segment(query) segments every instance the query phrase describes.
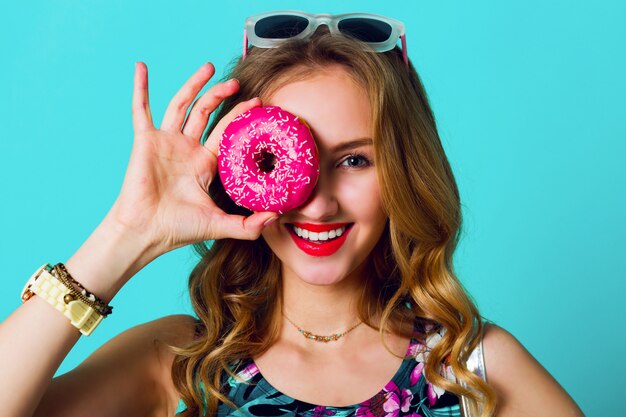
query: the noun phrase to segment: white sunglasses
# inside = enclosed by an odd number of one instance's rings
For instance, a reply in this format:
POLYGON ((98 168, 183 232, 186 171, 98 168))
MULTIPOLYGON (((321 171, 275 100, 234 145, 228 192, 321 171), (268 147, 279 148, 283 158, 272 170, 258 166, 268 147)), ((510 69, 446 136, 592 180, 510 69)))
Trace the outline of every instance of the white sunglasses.
POLYGON ((397 20, 379 15, 364 13, 350 13, 334 15, 326 14, 312 14, 300 11, 288 10, 280 10, 263 13, 246 18, 244 28, 244 38, 242 60, 246 57, 249 43, 254 46, 262 48, 272 48, 276 47, 287 39, 306 39, 312 35, 320 25, 325 24, 331 33, 339 33, 353 37, 367 44, 374 50, 378 52, 389 51, 395 47, 398 39, 401 39, 404 64, 408 67, 408 59, 406 47, 406 40, 404 24, 397 20))

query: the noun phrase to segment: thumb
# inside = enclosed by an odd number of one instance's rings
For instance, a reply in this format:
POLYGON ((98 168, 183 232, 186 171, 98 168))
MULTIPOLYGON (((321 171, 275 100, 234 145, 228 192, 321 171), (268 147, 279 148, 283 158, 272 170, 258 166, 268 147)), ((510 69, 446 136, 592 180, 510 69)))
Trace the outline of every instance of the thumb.
POLYGON ((258 238, 265 227, 276 221, 281 216, 277 213, 273 212, 257 212, 247 217, 235 215, 230 215, 222 222, 219 223, 223 228, 218 234, 236 239, 249 240, 254 240, 258 238))

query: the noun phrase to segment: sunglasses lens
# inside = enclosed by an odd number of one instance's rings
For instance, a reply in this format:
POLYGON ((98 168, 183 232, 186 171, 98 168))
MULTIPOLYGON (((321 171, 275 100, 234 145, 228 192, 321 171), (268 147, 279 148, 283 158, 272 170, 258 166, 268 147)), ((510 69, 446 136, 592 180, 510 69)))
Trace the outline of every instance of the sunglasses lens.
POLYGON ((257 37, 268 39, 286 39, 296 36, 306 29, 308 23, 308 19, 299 16, 285 15, 276 15, 260 19, 256 24, 254 29, 257 37))
POLYGON ((346 18, 339 22, 338 27, 341 32, 356 38, 364 42, 369 42, 376 43, 388 40, 392 32, 392 28, 389 24, 379 20, 367 18, 346 18))

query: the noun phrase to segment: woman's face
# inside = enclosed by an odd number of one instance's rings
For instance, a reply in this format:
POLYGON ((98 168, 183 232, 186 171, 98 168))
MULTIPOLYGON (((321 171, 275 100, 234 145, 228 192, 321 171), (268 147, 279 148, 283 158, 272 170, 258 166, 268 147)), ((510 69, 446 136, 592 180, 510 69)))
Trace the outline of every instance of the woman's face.
POLYGON ((334 284, 349 278, 360 280, 366 260, 384 230, 386 218, 382 208, 371 137, 370 109, 366 91, 352 80, 341 66, 334 66, 308 79, 287 84, 262 101, 264 105, 278 106, 302 118, 310 127, 316 142, 320 157, 320 174, 316 187, 307 201, 299 207, 282 215, 278 221, 266 227, 262 235, 271 249, 282 262, 283 279, 299 279, 311 284, 322 285, 334 284), (334 237, 336 229, 342 229, 341 237, 334 237), (317 238, 318 242, 309 241, 311 237, 317 238))

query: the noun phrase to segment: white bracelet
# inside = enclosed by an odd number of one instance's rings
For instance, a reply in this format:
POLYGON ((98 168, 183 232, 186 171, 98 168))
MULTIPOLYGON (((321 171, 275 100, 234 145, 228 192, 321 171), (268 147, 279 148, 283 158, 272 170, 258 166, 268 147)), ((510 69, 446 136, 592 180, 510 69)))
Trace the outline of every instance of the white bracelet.
POLYGON ((35 294, 42 298, 68 318, 73 326, 80 330, 81 333, 87 336, 90 335, 103 319, 103 316, 91 306, 81 300, 76 294, 76 289, 68 287, 56 277, 49 272, 51 268, 49 264, 43 264, 31 277, 26 284, 22 292, 22 301, 25 302, 35 294))

